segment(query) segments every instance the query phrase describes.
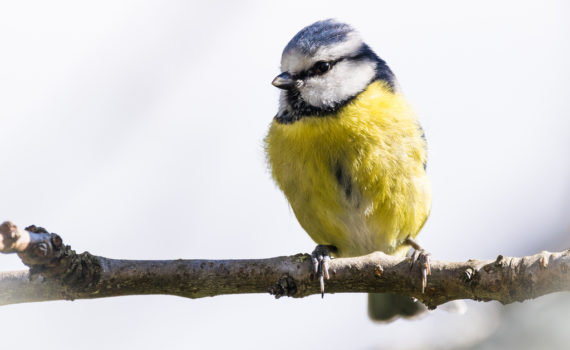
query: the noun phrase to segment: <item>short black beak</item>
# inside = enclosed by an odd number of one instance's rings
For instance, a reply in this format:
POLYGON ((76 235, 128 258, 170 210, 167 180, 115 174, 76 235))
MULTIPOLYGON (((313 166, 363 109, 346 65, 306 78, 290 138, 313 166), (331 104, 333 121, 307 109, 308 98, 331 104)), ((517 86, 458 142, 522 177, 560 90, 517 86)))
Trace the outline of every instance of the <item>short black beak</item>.
POLYGON ((284 72, 279 75, 272 80, 272 85, 281 89, 288 90, 292 89, 296 84, 296 80, 293 79, 290 73, 286 72, 284 72))

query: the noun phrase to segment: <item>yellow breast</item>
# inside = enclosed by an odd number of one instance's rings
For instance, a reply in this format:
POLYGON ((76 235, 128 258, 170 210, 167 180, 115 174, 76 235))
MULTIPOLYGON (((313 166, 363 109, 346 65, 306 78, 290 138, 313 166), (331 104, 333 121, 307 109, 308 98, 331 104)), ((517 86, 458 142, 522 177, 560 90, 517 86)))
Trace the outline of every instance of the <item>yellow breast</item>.
POLYGON ((400 246, 407 236, 415 237, 429 215, 431 199, 430 187, 424 169, 426 158, 425 140, 414 114, 401 94, 393 93, 382 82, 374 82, 350 103, 334 115, 317 117, 306 117, 291 124, 281 124, 274 121, 265 140, 267 157, 275 180, 286 196, 299 222, 317 244, 331 244, 338 248, 340 256, 356 256, 379 250, 392 255, 408 249, 400 246))

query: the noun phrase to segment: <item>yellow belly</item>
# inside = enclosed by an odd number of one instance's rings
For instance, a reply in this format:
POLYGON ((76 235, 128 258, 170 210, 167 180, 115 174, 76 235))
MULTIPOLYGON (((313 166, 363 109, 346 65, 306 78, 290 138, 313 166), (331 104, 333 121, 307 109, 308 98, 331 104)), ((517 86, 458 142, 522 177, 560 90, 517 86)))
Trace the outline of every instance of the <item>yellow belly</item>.
POLYGON ((401 244, 407 236, 415 237, 428 217, 431 203, 430 187, 424 168, 426 157, 425 141, 413 112, 401 94, 394 94, 380 82, 374 82, 352 102, 343 108, 335 115, 319 117, 306 117, 291 124, 279 124, 274 120, 265 141, 267 155, 274 179, 286 196, 300 224, 316 243, 337 246, 339 256, 357 256, 379 250, 389 254, 397 254, 408 249, 401 244))

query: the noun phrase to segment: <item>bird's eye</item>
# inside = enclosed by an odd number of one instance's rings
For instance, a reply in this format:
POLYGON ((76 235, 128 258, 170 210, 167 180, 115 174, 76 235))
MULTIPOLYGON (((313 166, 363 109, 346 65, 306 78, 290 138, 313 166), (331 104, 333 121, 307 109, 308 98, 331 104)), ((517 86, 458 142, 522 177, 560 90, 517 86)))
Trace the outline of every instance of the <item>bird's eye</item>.
POLYGON ((331 67, 330 63, 329 62, 325 62, 322 61, 318 62, 313 66, 313 70, 315 74, 319 75, 323 74, 328 71, 331 67))

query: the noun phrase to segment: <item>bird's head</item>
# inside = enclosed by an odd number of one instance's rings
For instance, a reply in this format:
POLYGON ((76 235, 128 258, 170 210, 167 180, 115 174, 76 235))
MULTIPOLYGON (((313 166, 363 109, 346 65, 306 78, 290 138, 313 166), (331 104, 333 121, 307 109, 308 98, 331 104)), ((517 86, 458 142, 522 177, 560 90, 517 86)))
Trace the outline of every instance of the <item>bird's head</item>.
POLYGON ((348 25, 332 19, 328 19, 314 23, 304 28, 294 36, 284 49, 281 62, 281 73, 273 80, 272 84, 283 90, 281 94, 279 112, 276 118, 281 123, 291 123, 306 116, 320 116, 333 113, 350 101, 367 87, 372 81, 380 79, 385 81, 390 88, 394 88, 395 82, 394 76, 384 61, 379 58, 362 40, 358 32, 348 25))

